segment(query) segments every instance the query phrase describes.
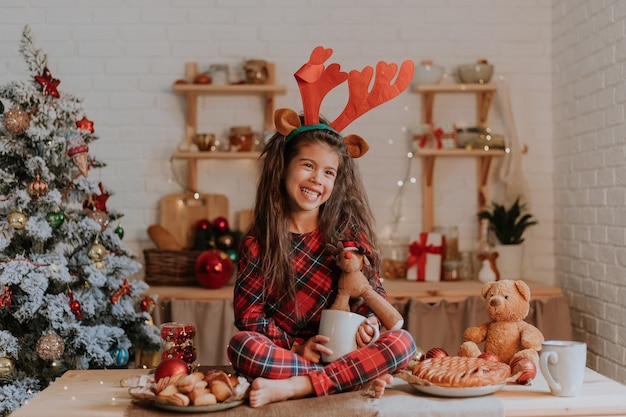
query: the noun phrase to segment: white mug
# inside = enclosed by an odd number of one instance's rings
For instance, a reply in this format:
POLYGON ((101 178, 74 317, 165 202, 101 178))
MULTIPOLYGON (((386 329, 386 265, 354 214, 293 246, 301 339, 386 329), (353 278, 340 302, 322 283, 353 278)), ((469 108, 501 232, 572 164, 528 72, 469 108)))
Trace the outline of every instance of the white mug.
POLYGON ((539 363, 540 367, 553 395, 570 397, 578 395, 583 382, 586 364, 586 344, 581 342, 558 340, 548 340, 543 343, 539 363))
MULTIPOLYGON (((329 342, 323 344, 331 350, 334 354, 328 355, 322 353, 322 362, 329 363, 357 349, 356 337, 358 329, 362 323, 366 321, 365 317, 358 314, 346 311, 326 309, 322 311, 319 331, 318 334, 329 337, 329 342)), ((370 343, 377 341, 380 335, 378 327, 368 323, 374 331, 374 335, 370 343)))

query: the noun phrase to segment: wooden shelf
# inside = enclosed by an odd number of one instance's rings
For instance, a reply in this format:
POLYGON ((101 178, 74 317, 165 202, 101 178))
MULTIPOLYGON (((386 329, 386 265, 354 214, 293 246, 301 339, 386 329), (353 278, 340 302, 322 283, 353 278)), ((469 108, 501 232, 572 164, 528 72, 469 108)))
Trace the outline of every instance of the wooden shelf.
POLYGON ((176 151, 172 153, 172 158, 179 159, 258 159, 262 153, 259 152, 222 152, 198 151, 194 152, 190 151, 176 151))
MULTIPOLYGON (((183 147, 188 147, 192 142, 192 138, 197 134, 198 110, 198 97, 211 95, 220 96, 232 96, 236 95, 247 96, 261 96, 264 100, 264 107, 263 129, 267 131, 273 130, 273 121, 275 105, 275 94, 286 94, 286 87, 275 83, 275 67, 273 63, 268 63, 268 79, 266 84, 241 84, 223 85, 180 83, 174 83, 173 88, 174 92, 186 98, 186 129, 185 138, 182 143, 183 147)), ((187 187, 192 190, 197 190, 198 185, 197 176, 197 161, 201 160, 224 159, 259 159, 260 152, 205 152, 175 151, 172 155, 172 159, 182 159, 187 161, 187 187)), ((193 79, 196 74, 186 74, 187 79, 193 79)))
POLYGON ((173 89, 177 94, 186 95, 192 94, 201 95, 249 95, 270 93, 275 94, 286 94, 286 87, 281 85, 272 85, 266 84, 260 85, 244 84, 222 85, 213 85, 191 84, 174 84, 173 89))
MULTIPOLYGON (((505 155, 505 150, 457 149, 419 149, 414 155, 423 158, 422 190, 423 196, 423 230, 427 232, 431 231, 434 225, 434 169, 436 158, 441 157, 474 157, 477 161, 477 195, 478 209, 482 210, 487 206, 489 199, 489 175, 492 158, 505 155)), ((441 93, 476 94, 476 123, 483 128, 487 126, 489 109, 492 103, 493 95, 498 88, 492 84, 429 84, 413 86, 412 91, 422 94, 422 123, 434 126, 433 118, 434 101, 436 94, 441 93)))
POLYGON ((470 93, 476 95, 476 118, 478 126, 486 127, 488 122, 488 113, 494 94, 498 88, 492 84, 429 84, 425 85, 417 85, 413 86, 412 91, 422 94, 422 121, 433 126, 433 112, 435 95, 438 93, 470 93))

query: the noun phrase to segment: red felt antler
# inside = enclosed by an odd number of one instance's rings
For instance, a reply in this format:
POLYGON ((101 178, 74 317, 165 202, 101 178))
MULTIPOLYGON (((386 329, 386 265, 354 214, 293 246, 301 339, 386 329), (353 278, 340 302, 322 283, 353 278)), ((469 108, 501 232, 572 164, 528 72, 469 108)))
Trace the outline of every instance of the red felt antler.
POLYGON ((402 63, 397 77, 394 83, 391 82, 396 74, 397 64, 380 61, 376 67, 376 77, 371 92, 367 92, 373 75, 373 68, 370 66, 365 67, 361 72, 354 70, 350 72, 348 78, 349 100, 344 110, 330 125, 337 131, 341 131, 353 121, 371 109, 394 98, 407 88, 410 83, 413 76, 414 69, 414 65, 413 61, 407 60, 402 63))
POLYGON ((326 49, 321 46, 317 46, 312 52, 309 61, 300 68, 294 75, 298 83, 303 104, 304 122, 305 125, 315 124, 319 123, 319 117, 321 104, 325 96, 333 89, 344 82, 348 77, 348 73, 340 71, 340 65, 335 63, 325 68, 324 63, 333 53, 332 49, 326 49))

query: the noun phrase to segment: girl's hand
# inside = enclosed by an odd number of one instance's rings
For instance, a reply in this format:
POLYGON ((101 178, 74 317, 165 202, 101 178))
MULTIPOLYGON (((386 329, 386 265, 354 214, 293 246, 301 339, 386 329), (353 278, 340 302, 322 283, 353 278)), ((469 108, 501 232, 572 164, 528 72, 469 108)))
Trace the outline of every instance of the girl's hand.
POLYGON ((375 332, 372 326, 378 327, 379 325, 378 320, 376 316, 369 316, 360 326, 357 332, 356 337, 357 346, 360 348, 365 346, 369 344, 372 340, 375 332))
POLYGON ((321 335, 317 335, 312 337, 303 345, 298 345, 294 346, 294 352, 298 354, 304 358, 314 363, 319 363, 321 358, 322 353, 329 355, 333 353, 330 349, 323 345, 322 343, 327 343, 330 339, 326 336, 321 335))

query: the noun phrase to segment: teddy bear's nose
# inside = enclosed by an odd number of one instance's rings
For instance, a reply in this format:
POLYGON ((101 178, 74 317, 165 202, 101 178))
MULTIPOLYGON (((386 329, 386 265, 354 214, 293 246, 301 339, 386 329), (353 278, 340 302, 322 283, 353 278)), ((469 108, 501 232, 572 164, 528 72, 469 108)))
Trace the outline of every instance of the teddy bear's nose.
POLYGON ((501 300, 497 298, 492 298, 490 301, 490 306, 495 307, 496 307, 500 306, 501 302, 501 300))
POLYGON ((352 257, 352 253, 350 251, 346 251, 344 255, 345 259, 351 259, 352 257))

